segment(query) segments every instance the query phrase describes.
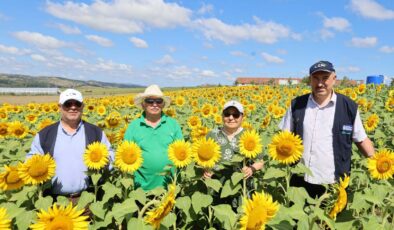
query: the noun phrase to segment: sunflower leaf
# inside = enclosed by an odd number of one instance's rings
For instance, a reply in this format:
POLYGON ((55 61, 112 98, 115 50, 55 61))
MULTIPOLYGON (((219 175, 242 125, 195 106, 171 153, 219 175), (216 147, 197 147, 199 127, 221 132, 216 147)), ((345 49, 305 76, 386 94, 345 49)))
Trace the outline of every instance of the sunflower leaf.
POLYGON ((95 202, 90 205, 89 208, 95 216, 96 216, 102 219, 103 221, 105 217, 105 211, 107 210, 103 207, 104 202, 100 201, 101 202, 95 202))
POLYGON ((274 178, 278 178, 286 176, 286 172, 283 170, 276 168, 271 167, 267 169, 264 175, 263 179, 266 180, 274 178))
POLYGON ((102 186, 102 187, 105 192, 105 193, 102 199, 103 202, 107 202, 110 199, 115 197, 116 196, 121 197, 121 188, 117 187, 114 185, 108 182, 102 186))
POLYGON ((176 219, 177 219, 175 214, 172 212, 171 212, 162 220, 161 225, 162 225, 168 228, 173 225, 176 221, 176 219))
POLYGON ((212 206, 216 218, 221 222, 224 229, 233 229, 236 223, 237 217, 236 219, 236 215, 232 209, 230 205, 226 204, 219 204, 221 205, 213 206, 212 206))
POLYGON ((180 209, 187 215, 189 215, 189 210, 191 206, 191 201, 190 197, 186 196, 184 197, 180 197, 176 199, 176 201, 175 206, 180 209))
POLYGON ((192 206, 196 214, 197 213, 203 208, 206 207, 211 204, 213 200, 211 196, 204 194, 203 194, 200 192, 195 192, 192 196, 192 206))
POLYGON ((131 198, 130 198, 121 203, 115 203, 112 209, 112 214, 115 219, 118 223, 121 223, 124 218, 127 214, 131 214, 138 210, 138 208, 136 204, 135 205, 135 200, 131 198))
POLYGON ((15 223, 17 227, 17 229, 24 230, 24 229, 28 229, 29 225, 31 224, 31 220, 33 220, 34 213, 32 212, 34 211, 26 211, 16 217, 16 219, 15 223))
POLYGON ((127 229, 132 229, 147 230, 151 230, 154 228, 144 223, 143 219, 142 219, 133 218, 129 220, 127 224, 127 229))
POLYGON ((146 202, 146 195, 144 191, 143 192, 142 188, 138 188, 137 190, 132 190, 134 191, 130 192, 129 197, 131 197, 138 201, 142 204, 145 204, 146 202))
POLYGON ((35 205, 35 206, 38 210, 42 209, 46 210, 52 205, 53 199, 51 196, 47 196, 45 197, 41 197, 36 201, 34 205, 35 205))
POLYGON ((234 172, 231 177, 231 181, 233 185, 235 185, 239 183, 239 181, 240 181, 244 178, 244 174, 240 172, 234 172))
POLYGON ((94 201, 94 194, 90 193, 86 191, 82 192, 80 199, 78 201, 78 209, 81 209, 86 207, 86 205, 94 201))
POLYGON ((220 197, 220 198, 224 198, 235 194, 241 190, 242 186, 240 184, 234 185, 231 182, 231 180, 227 180, 224 185, 221 192, 220 197))
POLYGON ((219 192, 219 191, 222 186, 221 182, 219 180, 215 179, 208 178, 204 180, 205 184, 209 187, 213 189, 217 192, 219 192))

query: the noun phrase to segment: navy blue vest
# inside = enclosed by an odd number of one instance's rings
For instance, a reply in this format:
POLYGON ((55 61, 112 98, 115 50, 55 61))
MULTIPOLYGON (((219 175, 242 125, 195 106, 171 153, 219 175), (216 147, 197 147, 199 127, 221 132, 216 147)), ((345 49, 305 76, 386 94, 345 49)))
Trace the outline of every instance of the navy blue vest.
MULTIPOLYGON (((335 169, 335 177, 337 180, 345 174, 349 175, 350 173, 351 164, 352 142, 353 126, 357 112, 357 104, 349 98, 342 94, 336 93, 337 97, 335 111, 333 127, 332 131, 333 135, 333 145, 335 169)), ((297 134, 303 139, 303 123, 308 99, 310 94, 306 94, 298 97, 292 100, 291 106, 293 122, 293 133, 297 134)))
MULTIPOLYGON (((53 124, 46 127, 39 132, 40 144, 44 152, 45 153, 49 153, 52 157, 53 155, 54 149, 57 135, 58 127, 60 122, 57 122, 53 124)), ((83 121, 84 125, 85 133, 86 146, 96 141, 101 143, 102 135, 102 130, 98 127, 94 125, 87 122, 83 121)))

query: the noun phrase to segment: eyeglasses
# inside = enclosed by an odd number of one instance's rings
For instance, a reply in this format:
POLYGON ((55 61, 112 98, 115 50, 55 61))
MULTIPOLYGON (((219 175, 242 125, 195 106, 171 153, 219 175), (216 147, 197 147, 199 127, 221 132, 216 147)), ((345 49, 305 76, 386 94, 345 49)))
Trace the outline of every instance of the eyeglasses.
POLYGON ((65 104, 64 102, 62 106, 66 108, 71 108, 69 107, 75 106, 76 108, 80 108, 82 106, 82 102, 70 100, 68 101, 65 102, 65 104))
POLYGON ((238 119, 241 115, 242 114, 238 112, 232 113, 228 111, 224 111, 223 114, 224 117, 228 117, 233 116, 233 118, 238 119))
POLYGON ((148 104, 153 105, 155 103, 159 105, 163 103, 165 101, 161 98, 145 98, 144 101, 147 105, 148 104))

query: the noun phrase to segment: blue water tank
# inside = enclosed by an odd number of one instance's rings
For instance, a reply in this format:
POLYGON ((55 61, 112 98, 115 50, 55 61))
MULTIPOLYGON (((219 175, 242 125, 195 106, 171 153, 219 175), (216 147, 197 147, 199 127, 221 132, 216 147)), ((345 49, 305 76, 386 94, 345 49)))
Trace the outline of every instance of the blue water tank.
POLYGON ((382 75, 374 75, 372 76, 367 76, 367 78, 366 83, 369 84, 383 84, 384 80, 384 76, 382 75))

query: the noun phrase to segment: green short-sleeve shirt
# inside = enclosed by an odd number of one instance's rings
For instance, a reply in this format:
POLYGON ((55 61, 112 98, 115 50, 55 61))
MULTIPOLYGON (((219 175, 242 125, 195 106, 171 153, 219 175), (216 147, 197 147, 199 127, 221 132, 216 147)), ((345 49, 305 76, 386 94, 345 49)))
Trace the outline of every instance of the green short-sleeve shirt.
POLYGON ((164 167, 172 162, 168 159, 168 146, 175 140, 183 139, 182 131, 177 121, 163 114, 162 115, 160 123, 154 128, 148 125, 145 121, 145 113, 141 117, 131 122, 128 127, 123 140, 133 141, 142 148, 143 165, 134 173, 134 183, 136 188, 140 187, 145 190, 150 190, 160 186, 166 186, 169 178, 159 174, 164 171, 164 167))

